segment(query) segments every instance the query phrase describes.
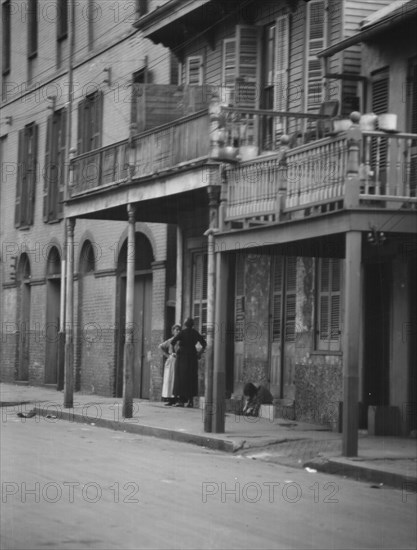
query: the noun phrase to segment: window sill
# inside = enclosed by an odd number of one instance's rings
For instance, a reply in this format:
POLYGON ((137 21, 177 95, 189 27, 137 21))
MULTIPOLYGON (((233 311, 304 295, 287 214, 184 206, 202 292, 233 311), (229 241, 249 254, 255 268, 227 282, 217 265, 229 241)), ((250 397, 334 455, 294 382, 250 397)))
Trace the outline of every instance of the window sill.
POLYGON ((2 70, 2 76, 5 77, 10 74, 10 67, 8 67, 2 70))
POLYGON ((38 53, 39 52, 35 51, 31 53, 28 53, 28 60, 32 60, 37 57, 38 53))
POLYGON ((57 36, 57 42, 61 42, 68 38, 68 33, 66 32, 62 34, 57 36))

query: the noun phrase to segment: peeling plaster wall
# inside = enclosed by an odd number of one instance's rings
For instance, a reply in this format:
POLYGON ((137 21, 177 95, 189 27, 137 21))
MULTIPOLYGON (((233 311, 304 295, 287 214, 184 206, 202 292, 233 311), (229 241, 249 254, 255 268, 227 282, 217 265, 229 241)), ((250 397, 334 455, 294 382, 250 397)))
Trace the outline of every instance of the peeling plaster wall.
MULTIPOLYGON (((342 399, 342 353, 315 352, 315 280, 316 261, 309 257, 298 257, 297 262, 297 287, 295 330, 295 343, 286 346, 287 354, 286 360, 292 371, 296 419, 332 426, 337 426, 338 420, 339 403, 342 399)), ((270 375, 269 343, 271 280, 271 256, 247 253, 245 265, 245 329, 244 350, 243 381, 251 381, 258 384, 268 384, 270 375)), ((235 379, 235 389, 239 383, 235 379)))
POLYGON ((269 379, 268 344, 268 333, 270 286, 270 270, 271 262, 269 256, 254 254, 248 254, 246 258, 246 279, 245 281, 247 292, 245 303, 245 320, 244 343, 245 348, 244 357, 243 380, 258 383, 267 383, 269 379))

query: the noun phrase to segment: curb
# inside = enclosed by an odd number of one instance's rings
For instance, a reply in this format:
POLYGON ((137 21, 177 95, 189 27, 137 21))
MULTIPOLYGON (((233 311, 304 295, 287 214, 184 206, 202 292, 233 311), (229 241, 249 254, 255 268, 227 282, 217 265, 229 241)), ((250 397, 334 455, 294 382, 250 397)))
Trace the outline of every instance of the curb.
MULTIPOLYGON (((154 427, 130 422, 123 422, 100 418, 89 418, 84 415, 65 411, 59 411, 56 416, 50 418, 51 421, 56 420, 63 420, 101 427, 128 433, 132 433, 180 442, 187 443, 215 450, 233 453, 243 447, 244 440, 237 442, 219 438, 208 437, 204 435, 192 434, 185 432, 170 429, 154 427)), ((51 412, 46 409, 35 406, 34 410, 37 415, 45 417, 49 417, 51 412)))
POLYGON ((361 481, 374 483, 380 485, 384 485, 402 490, 406 489, 409 491, 417 492, 417 477, 415 477, 369 468, 365 466, 359 466, 352 464, 343 463, 336 460, 326 459, 321 458, 308 461, 302 466, 313 468, 323 473, 328 473, 333 475, 342 476, 361 481))

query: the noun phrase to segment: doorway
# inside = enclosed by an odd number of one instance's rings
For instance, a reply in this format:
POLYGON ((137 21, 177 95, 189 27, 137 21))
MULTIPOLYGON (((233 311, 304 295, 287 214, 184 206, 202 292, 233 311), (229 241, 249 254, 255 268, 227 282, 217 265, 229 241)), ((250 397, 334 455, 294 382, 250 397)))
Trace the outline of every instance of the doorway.
POLYGON ((273 256, 271 263, 271 280, 270 321, 269 349, 270 359, 270 390, 274 397, 293 400, 295 396, 294 373, 295 339, 296 288, 297 257, 273 256))
POLYGON ((58 361, 59 339, 60 315, 61 271, 61 260, 57 249, 53 247, 48 255, 47 266, 47 288, 46 311, 46 317, 45 336, 46 340, 45 353, 45 384, 57 384, 58 380, 58 361))
MULTIPOLYGON (((135 244, 135 272, 134 295, 134 323, 133 328, 134 350, 133 398, 149 399, 150 385, 150 368, 152 304, 152 264, 154 260, 152 247, 147 237, 141 233, 136 233, 135 244)), ((117 340, 116 353, 115 397, 123 397, 123 376, 126 309, 126 274, 127 242, 126 240, 121 248, 118 260, 117 318, 117 327, 116 336, 117 340)))
POLYGON ((392 278, 390 263, 373 263, 365 265, 364 282, 364 301, 365 309, 364 344, 363 402, 365 411, 371 406, 389 406, 389 393, 390 315, 391 286, 392 278))
POLYGON ((30 338, 30 319, 31 291, 30 282, 31 272, 29 259, 26 253, 23 253, 20 258, 16 274, 16 279, 18 288, 17 299, 17 324, 18 328, 17 335, 17 341, 16 380, 21 381, 28 381, 29 377, 29 360, 30 338))

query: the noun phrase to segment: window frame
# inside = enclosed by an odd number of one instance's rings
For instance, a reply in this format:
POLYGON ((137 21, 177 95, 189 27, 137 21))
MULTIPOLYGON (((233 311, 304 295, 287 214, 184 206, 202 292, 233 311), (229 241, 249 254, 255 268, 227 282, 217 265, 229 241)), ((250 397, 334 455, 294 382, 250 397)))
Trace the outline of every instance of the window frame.
POLYGON ((343 275, 342 270, 342 260, 338 258, 318 258, 316 266, 316 279, 315 298, 316 302, 315 313, 315 351, 332 353, 341 351, 342 319, 342 287, 343 283, 342 279, 343 275), (332 311, 334 302, 333 298, 337 298, 338 307, 337 318, 337 338, 332 337, 333 330, 332 325, 334 321, 332 311), (323 322, 323 310, 322 305, 325 297, 327 300, 326 312, 327 334, 326 338, 321 338, 323 322), (323 270, 324 260, 328 261, 328 290, 322 290, 323 270), (338 289, 333 288, 335 268, 334 267, 335 262, 338 262, 338 289))
POLYGON ((21 229, 29 228, 34 222, 34 211, 36 192, 37 170, 38 134, 39 126, 34 122, 28 124, 18 132, 18 165, 16 187, 15 212, 15 227, 21 229))
POLYGON ((57 0, 57 5, 58 9, 57 16, 57 41, 62 41, 68 37, 68 0, 57 0))
POLYGON ((307 3, 306 10, 305 61, 305 88, 304 92, 305 112, 313 112, 318 111, 320 105, 324 98, 323 81, 323 71, 320 60, 316 57, 318 52, 326 48, 328 39, 328 19, 325 0, 311 0, 307 3), (319 39, 310 37, 312 17, 312 8, 318 4, 322 4, 324 17, 323 22, 323 33, 322 38, 319 39), (319 100, 315 101, 309 101, 311 96, 314 98, 314 90, 310 95, 310 81, 313 80, 313 89, 314 87, 314 82, 320 82, 320 93, 317 94, 319 100), (312 69, 310 69, 310 63, 313 62, 318 63, 320 67, 320 78, 313 78, 311 75, 312 69), (316 42, 320 39, 321 43, 313 46, 312 41, 316 42))
POLYGON ((66 138, 67 110, 64 108, 55 112, 47 118, 47 133, 45 147, 44 188, 43 218, 45 223, 52 223, 61 220, 63 216, 63 207, 62 203, 64 192, 66 177, 66 138), (51 172, 55 168, 54 174, 51 172))
POLYGON ((207 283, 208 273, 207 269, 208 257, 208 252, 205 250, 196 250, 192 252, 191 273, 191 315, 193 318, 195 323, 194 328, 200 332, 205 338, 207 335, 207 283), (197 262, 201 261, 201 288, 197 290, 196 280, 196 276, 198 276, 197 268, 197 262), (198 290, 199 296, 195 296, 198 290))
POLYGON ((11 67, 11 4, 10 0, 6 0, 6 1, 2 3, 2 75, 5 76, 10 73, 11 67))
POLYGON ((193 56, 188 56, 186 60, 186 73, 185 77, 186 79, 185 84, 188 85, 197 86, 201 86, 203 83, 203 56, 201 55, 195 55, 193 56), (197 59, 199 63, 198 70, 198 82, 196 83, 194 82, 190 82, 190 66, 193 61, 197 61, 197 59))
POLYGON ((77 143, 77 154, 86 153, 97 149, 101 147, 103 131, 103 92, 97 90, 86 97, 78 103, 78 120, 77 143), (97 141, 93 147, 92 144, 95 141, 97 141))
POLYGON ((31 8, 27 10, 28 17, 27 26, 28 30, 27 47, 27 56, 29 60, 34 58, 37 56, 38 52, 38 0, 31 0, 30 4, 31 8))

